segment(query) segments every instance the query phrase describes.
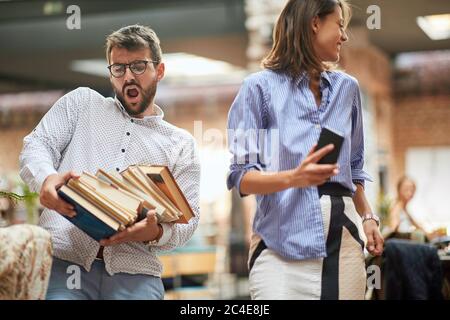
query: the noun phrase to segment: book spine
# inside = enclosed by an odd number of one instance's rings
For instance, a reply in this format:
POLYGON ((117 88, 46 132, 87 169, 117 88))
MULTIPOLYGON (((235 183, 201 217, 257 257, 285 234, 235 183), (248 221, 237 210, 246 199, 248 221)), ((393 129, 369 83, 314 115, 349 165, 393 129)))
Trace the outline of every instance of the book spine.
POLYGON ((73 205, 75 210, 77 214, 73 218, 66 216, 62 216, 64 217, 93 239, 97 241, 108 238, 115 234, 117 231, 110 227, 96 217, 86 209, 75 201, 69 196, 64 193, 63 191, 59 190, 58 195, 67 202, 73 205))

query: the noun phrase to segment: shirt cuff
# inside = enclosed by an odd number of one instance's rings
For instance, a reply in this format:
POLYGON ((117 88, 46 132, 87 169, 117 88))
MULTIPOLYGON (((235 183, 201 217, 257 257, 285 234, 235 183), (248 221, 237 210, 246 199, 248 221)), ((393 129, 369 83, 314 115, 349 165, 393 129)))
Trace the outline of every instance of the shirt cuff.
POLYGON ((237 169, 230 172, 227 179, 227 186, 229 190, 233 188, 234 186, 238 190, 240 197, 244 197, 248 195, 242 194, 240 188, 241 181, 243 177, 246 172, 256 170, 261 171, 261 166, 259 165, 251 164, 253 165, 248 165, 240 169, 237 169))
POLYGON ((352 181, 358 181, 358 182, 362 180, 366 181, 373 182, 373 181, 370 175, 363 170, 361 169, 352 169, 351 171, 352 177, 352 181))
POLYGON ((40 192, 42 185, 47 177, 52 174, 57 174, 57 172, 53 167, 52 165, 44 163, 37 171, 36 173, 33 173, 28 167, 25 171, 25 175, 26 181, 29 181, 29 186, 31 190, 32 191, 37 193, 41 193, 40 192))
POLYGON ((162 246, 166 244, 169 240, 171 237, 173 232, 172 228, 172 224, 168 223, 161 223, 161 225, 163 229, 163 233, 157 244, 153 245, 154 246, 162 246))

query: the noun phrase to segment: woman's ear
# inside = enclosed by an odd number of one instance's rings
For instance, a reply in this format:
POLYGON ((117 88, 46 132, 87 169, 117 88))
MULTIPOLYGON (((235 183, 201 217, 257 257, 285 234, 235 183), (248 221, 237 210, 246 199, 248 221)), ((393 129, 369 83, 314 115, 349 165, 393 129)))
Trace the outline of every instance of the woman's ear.
POLYGON ((317 16, 316 16, 312 19, 311 23, 311 27, 312 27, 313 34, 317 34, 320 28, 320 22, 321 22, 319 17, 317 16))

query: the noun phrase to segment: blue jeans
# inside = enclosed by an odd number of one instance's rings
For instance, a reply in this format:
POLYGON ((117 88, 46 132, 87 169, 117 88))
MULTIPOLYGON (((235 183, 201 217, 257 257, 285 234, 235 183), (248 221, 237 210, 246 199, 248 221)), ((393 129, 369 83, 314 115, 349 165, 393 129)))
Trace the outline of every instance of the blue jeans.
POLYGON ((70 262, 59 259, 54 257, 46 299, 49 300, 162 300, 164 297, 164 288, 161 278, 148 275, 138 274, 117 273, 111 276, 105 270, 104 262, 99 260, 95 260, 92 265, 90 272, 88 272, 82 267, 70 262))

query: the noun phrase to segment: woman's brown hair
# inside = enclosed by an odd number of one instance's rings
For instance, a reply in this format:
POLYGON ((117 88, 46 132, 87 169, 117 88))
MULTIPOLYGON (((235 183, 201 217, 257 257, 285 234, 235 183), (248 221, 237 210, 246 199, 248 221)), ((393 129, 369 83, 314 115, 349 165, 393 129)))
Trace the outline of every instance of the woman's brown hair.
POLYGON ((268 69, 285 71, 293 77, 299 76, 303 71, 312 72, 320 72, 331 69, 332 66, 321 61, 315 54, 312 42, 312 20, 316 17, 322 19, 329 14, 333 13, 337 5, 341 8, 343 15, 345 26, 347 26, 351 16, 351 10, 346 0, 289 0, 280 15, 275 26, 273 34, 273 45, 271 50, 267 56, 262 62, 262 66, 268 69))

